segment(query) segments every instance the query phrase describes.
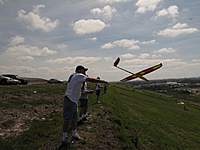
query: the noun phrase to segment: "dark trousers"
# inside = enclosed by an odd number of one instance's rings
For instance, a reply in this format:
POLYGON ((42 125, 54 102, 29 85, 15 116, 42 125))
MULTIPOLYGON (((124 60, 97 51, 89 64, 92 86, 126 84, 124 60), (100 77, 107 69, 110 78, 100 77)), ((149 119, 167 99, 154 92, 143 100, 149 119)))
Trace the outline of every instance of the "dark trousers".
POLYGON ((66 96, 65 95, 64 100, 63 115, 64 119, 63 132, 67 132, 68 133, 72 131, 70 130, 75 130, 77 127, 77 104, 73 102, 66 96))

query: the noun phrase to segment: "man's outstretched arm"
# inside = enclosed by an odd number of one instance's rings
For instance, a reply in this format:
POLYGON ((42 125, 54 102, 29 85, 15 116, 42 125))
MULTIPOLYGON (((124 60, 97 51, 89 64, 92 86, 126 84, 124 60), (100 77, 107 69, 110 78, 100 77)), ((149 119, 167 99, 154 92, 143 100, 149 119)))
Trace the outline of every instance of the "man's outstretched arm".
POLYGON ((93 78, 88 78, 87 77, 86 82, 99 83, 109 83, 106 81, 93 78))

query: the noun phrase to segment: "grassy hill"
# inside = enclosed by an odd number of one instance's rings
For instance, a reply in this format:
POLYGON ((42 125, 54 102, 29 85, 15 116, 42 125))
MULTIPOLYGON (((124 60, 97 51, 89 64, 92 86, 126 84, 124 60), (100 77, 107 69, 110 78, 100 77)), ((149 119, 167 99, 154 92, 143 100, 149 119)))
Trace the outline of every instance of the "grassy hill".
POLYGON ((141 149, 182 149, 199 149, 200 145, 200 137, 198 131, 200 128, 200 122, 199 118, 200 112, 199 108, 195 108, 187 104, 186 111, 183 105, 177 105, 177 99, 168 97, 168 96, 148 91, 138 91, 128 86, 124 85, 116 85, 111 87, 109 93, 106 98, 105 104, 109 107, 111 111, 113 116, 113 120, 116 124, 116 131, 118 131, 119 136, 126 150, 127 149, 131 149, 135 146, 141 149))
MULTIPOLYGON (((199 134, 200 126, 200 108, 186 103, 185 110, 183 105, 177 105, 178 99, 148 91, 136 90, 128 85, 118 84, 110 84, 107 94, 101 97, 103 103, 99 104, 96 104, 95 95, 90 95, 89 108, 90 116, 89 121, 79 127, 80 134, 84 137, 85 140, 71 147, 74 149, 140 149, 153 150, 160 149, 164 150, 173 149, 178 149, 182 150, 186 149, 197 150, 200 146, 200 138, 199 134)), ((60 142, 62 123, 62 104, 65 85, 61 84, 47 85, 9 86, 0 86, 0 124, 0 148, 7 150, 16 149, 21 150, 30 149, 55 149, 55 146, 60 142), (15 132, 14 127, 21 122, 20 129, 24 132, 15 132), (3 131, 7 131, 7 134, 3 135, 3 131), (9 129, 14 132, 8 132, 9 129)))

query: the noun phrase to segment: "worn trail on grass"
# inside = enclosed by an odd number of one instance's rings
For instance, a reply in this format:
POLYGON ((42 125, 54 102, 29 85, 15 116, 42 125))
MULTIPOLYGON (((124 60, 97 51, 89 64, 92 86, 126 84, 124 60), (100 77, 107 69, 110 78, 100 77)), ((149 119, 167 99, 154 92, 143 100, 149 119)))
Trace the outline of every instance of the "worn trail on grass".
POLYGON ((115 138, 114 130, 111 123, 110 116, 109 117, 110 114, 102 104, 98 104, 95 108, 95 111, 92 111, 88 119, 90 119, 89 120, 79 127, 80 134, 85 140, 76 144, 75 147, 77 149, 97 150, 104 149, 121 149, 118 138, 116 136, 115 138))
MULTIPOLYGON (((76 143, 69 146, 68 149, 77 150, 94 150, 113 149, 118 150, 122 149, 119 140, 115 135, 112 125, 110 117, 110 112, 101 104, 93 104, 92 109, 89 113, 88 118, 88 119, 78 126, 78 131, 83 140, 79 141, 76 141, 76 143)), ((53 149, 54 146, 53 146, 51 142, 49 142, 41 147, 40 149, 42 150, 46 150, 53 149)), ((59 143, 58 141, 56 144, 58 148, 59 143)))

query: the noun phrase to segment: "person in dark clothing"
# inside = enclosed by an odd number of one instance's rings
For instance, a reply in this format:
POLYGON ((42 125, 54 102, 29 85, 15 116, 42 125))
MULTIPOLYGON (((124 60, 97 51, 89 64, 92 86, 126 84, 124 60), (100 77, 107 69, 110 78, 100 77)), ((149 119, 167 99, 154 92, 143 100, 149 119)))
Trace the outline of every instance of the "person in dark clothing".
POLYGON ((80 104, 79 120, 78 123, 80 123, 85 120, 87 120, 86 116, 87 118, 88 103, 88 94, 91 94, 95 91, 91 90, 88 90, 87 87, 87 82, 84 82, 81 89, 81 96, 79 100, 80 104))
MULTIPOLYGON (((101 87, 99 83, 96 84, 96 90, 95 88, 96 92, 96 97, 97 103, 100 103, 100 99, 99 99, 101 91, 101 87)), ((97 77, 97 80, 100 80, 100 77, 97 77)))
POLYGON ((104 89, 104 94, 108 93, 107 92, 108 84, 104 84, 103 91, 104 89))

